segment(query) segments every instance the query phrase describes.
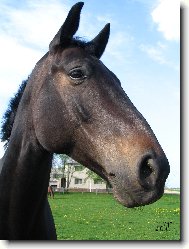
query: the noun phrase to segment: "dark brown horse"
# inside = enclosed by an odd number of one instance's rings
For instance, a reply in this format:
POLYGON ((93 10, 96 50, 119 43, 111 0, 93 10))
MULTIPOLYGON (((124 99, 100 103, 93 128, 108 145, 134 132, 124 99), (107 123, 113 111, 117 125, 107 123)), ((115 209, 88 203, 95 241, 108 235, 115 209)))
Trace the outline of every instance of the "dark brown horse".
POLYGON ((126 207, 134 207, 149 204, 159 199, 164 191, 164 185, 169 172, 169 163, 153 132, 147 122, 134 106, 122 88, 120 82, 116 76, 99 60, 105 49, 109 37, 110 25, 106 25, 98 35, 91 42, 85 42, 73 37, 79 27, 80 11, 84 3, 80 2, 72 7, 64 23, 50 44, 49 50, 36 65, 27 82, 21 88, 11 104, 12 109, 7 112, 5 124, 2 129, 5 138, 8 142, 6 152, 0 163, 0 239, 56 239, 56 232, 50 208, 47 199, 47 192, 53 152, 66 154, 95 172, 104 178, 112 185, 115 198, 126 207))
POLYGON ((48 189, 48 195, 53 198, 54 198, 54 192, 52 186, 49 186, 48 189))

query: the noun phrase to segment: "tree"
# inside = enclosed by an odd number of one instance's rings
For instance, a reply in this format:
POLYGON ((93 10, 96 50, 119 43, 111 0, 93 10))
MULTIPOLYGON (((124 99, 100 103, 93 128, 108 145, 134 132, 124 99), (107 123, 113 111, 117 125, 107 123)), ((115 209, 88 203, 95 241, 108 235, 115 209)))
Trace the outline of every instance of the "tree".
POLYGON ((89 179, 89 178, 93 180, 94 182, 95 183, 102 182, 106 183, 107 182, 94 172, 88 169, 86 172, 87 174, 87 178, 85 179, 89 179))
POLYGON ((87 173, 88 177, 87 175, 87 178, 84 180, 91 179, 95 182, 93 183, 105 183, 106 185, 106 189, 108 193, 110 193, 110 189, 112 188, 111 184, 102 178, 94 172, 88 169, 86 173, 87 173))
POLYGON ((53 159, 53 163, 52 166, 55 172, 57 172, 57 178, 60 178, 60 174, 61 174, 61 178, 65 178, 66 180, 66 184, 65 188, 68 189, 72 178, 75 171, 75 166, 68 162, 71 160, 70 157, 64 154, 55 154, 53 159))

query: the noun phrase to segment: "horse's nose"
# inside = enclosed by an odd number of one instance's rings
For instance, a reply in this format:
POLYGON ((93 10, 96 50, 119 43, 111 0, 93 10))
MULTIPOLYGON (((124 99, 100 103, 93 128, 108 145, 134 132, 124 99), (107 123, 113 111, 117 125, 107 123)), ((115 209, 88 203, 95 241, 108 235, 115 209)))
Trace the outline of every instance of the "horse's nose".
POLYGON ((169 173, 169 164, 167 158, 163 156, 161 159, 156 157, 154 153, 146 153, 141 159, 138 166, 139 178, 139 182, 142 187, 147 190, 153 189, 155 187, 159 184, 164 182, 166 179, 169 173))

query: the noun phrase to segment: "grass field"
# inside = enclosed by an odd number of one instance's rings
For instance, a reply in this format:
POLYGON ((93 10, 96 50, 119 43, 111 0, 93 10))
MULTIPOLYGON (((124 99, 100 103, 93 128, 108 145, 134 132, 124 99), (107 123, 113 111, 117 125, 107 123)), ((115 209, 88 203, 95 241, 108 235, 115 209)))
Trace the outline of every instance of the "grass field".
POLYGON ((54 218, 56 228, 57 232, 58 240, 180 240, 180 195, 172 195, 166 194, 158 201, 150 205, 138 208, 130 209, 124 207, 115 200, 111 194, 100 194, 96 195, 95 193, 78 193, 60 194, 56 193, 54 199, 49 199, 54 218))

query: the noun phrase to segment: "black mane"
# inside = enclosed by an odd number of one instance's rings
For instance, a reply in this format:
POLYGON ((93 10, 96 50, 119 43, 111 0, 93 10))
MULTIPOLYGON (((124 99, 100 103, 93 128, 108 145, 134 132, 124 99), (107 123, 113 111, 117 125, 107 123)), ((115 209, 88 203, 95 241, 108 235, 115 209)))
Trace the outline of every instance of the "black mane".
POLYGON ((81 47, 79 48, 87 49, 87 50, 91 55, 95 56, 97 55, 93 54, 93 50, 95 45, 93 41, 91 42, 86 41, 83 37, 76 36, 70 41, 69 46, 70 47, 81 47))
POLYGON ((11 98, 7 109, 4 115, 3 114, 3 119, 1 127, 0 136, 2 142, 6 142, 5 146, 8 144, 10 137, 13 125, 18 107, 20 101, 24 91, 29 78, 28 76, 28 79, 21 82, 23 83, 19 86, 19 87, 18 91, 13 98, 11 98))
POLYGON ((70 46, 78 47, 85 48, 87 44, 87 41, 82 37, 76 36, 74 37, 73 37, 69 45, 70 46))

